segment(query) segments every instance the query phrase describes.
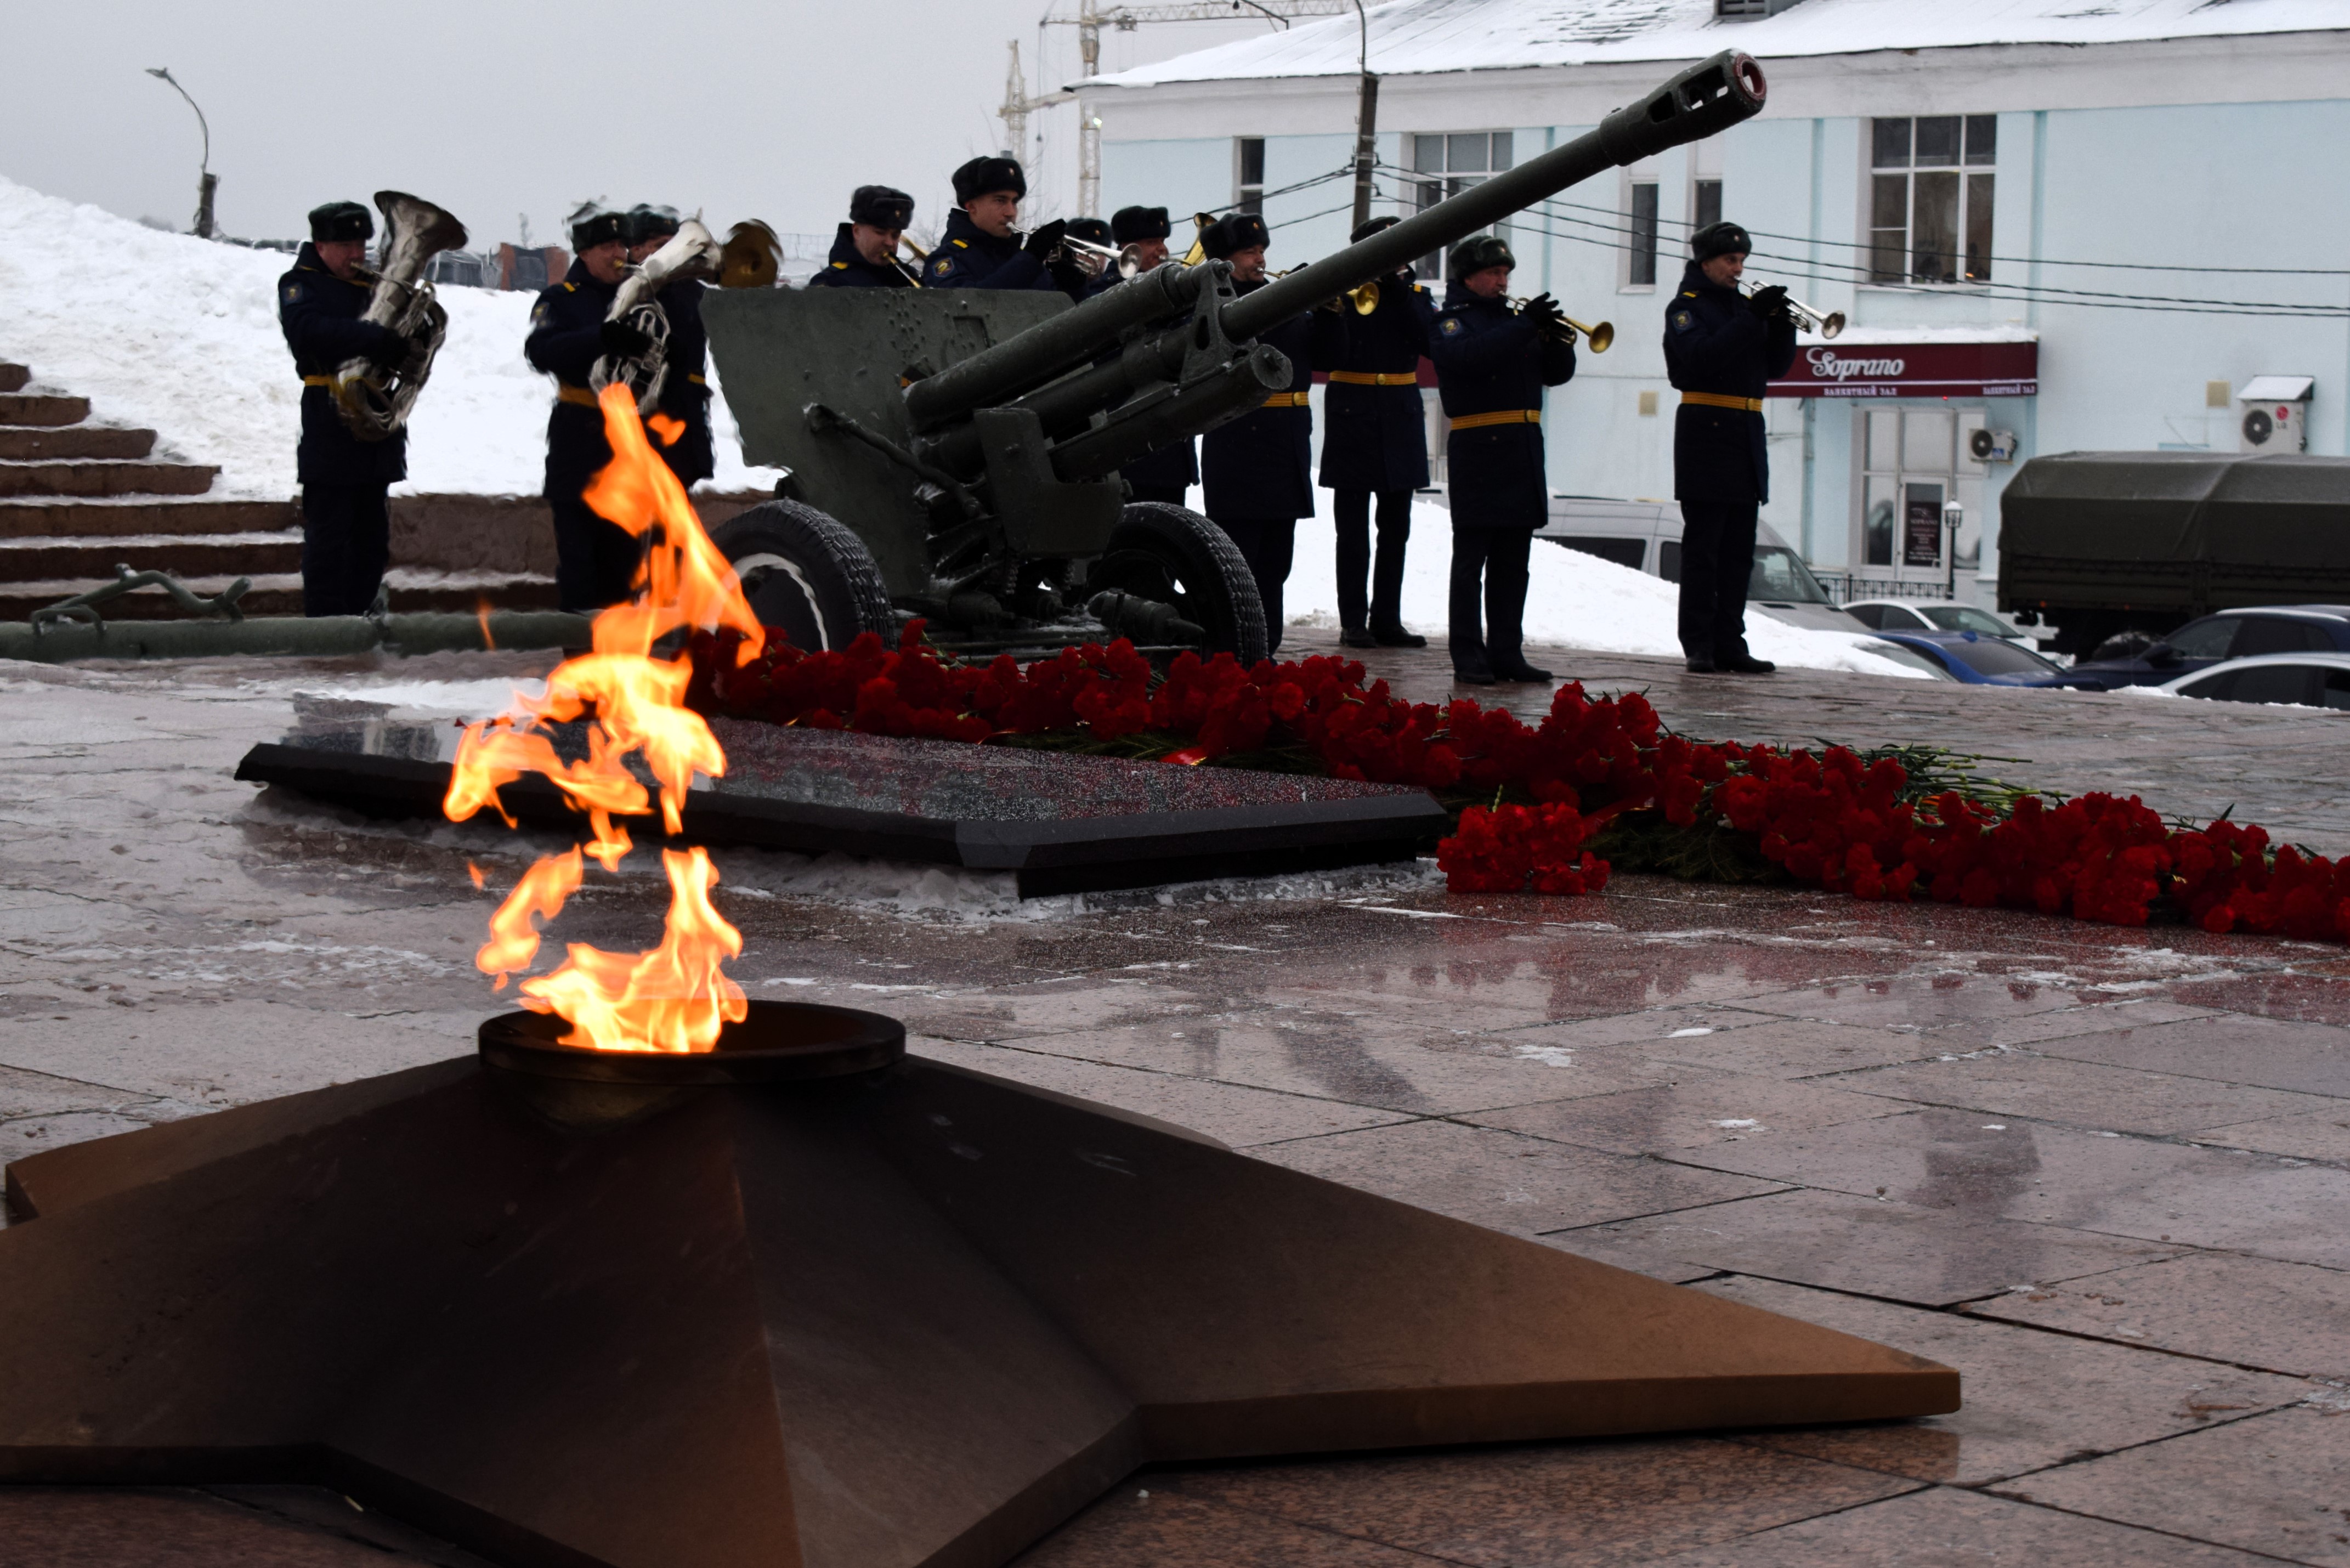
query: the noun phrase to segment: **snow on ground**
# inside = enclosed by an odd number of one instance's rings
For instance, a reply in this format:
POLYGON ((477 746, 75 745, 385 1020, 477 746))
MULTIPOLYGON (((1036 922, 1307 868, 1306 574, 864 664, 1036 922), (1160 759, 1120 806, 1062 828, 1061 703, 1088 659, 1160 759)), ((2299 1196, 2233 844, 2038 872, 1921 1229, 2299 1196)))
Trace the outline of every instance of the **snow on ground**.
MULTIPOLYGON (((213 495, 275 500, 293 495, 301 389, 276 320, 275 286, 292 257, 151 230, 90 205, 76 205, 0 179, 0 357, 32 368, 34 388, 88 397, 95 422, 156 429, 161 454, 221 467, 213 495)), ((521 354, 532 295, 446 286, 438 294, 451 319, 446 341, 410 424, 409 480, 395 492, 525 495, 540 492, 550 380, 529 368, 521 354)), ((771 489, 773 471, 747 469, 713 373, 712 421, 719 490, 771 489)))
MULTIPOLYGON (((1534 542, 1523 628, 1527 644, 1678 658, 1678 587, 1659 578, 1537 539, 1534 542)), ((1423 498, 1415 502, 1402 603, 1403 619, 1412 630, 1442 637, 1448 618, 1451 524, 1449 510, 1423 498)), ((1796 666, 1928 680, 1921 672, 1865 652, 1866 636, 1794 628, 1751 609, 1747 618, 1750 646, 1757 656, 1796 666)), ((1315 488, 1317 515, 1298 524, 1293 569, 1284 589, 1284 618, 1292 626, 1334 628, 1338 624, 1332 492, 1315 488)), ((1194 510, 1202 506, 1201 492, 1194 486, 1190 500, 1194 510)))

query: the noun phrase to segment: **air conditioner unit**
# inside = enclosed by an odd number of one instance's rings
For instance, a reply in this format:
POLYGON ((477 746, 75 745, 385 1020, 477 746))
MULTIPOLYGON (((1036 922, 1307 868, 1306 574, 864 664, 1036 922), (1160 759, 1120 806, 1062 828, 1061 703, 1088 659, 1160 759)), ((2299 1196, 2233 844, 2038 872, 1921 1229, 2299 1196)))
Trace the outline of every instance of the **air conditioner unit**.
POLYGON ((2264 375, 2252 378, 2237 396, 2244 410, 2240 423, 2240 451, 2246 452, 2296 452, 2305 450, 2307 408, 2314 390, 2314 377, 2303 376, 2264 375))
POLYGON ((2018 439, 2014 431, 1979 428, 1972 432, 1969 441, 1969 452, 1975 461, 1985 463, 2013 462, 2018 445, 2018 439))

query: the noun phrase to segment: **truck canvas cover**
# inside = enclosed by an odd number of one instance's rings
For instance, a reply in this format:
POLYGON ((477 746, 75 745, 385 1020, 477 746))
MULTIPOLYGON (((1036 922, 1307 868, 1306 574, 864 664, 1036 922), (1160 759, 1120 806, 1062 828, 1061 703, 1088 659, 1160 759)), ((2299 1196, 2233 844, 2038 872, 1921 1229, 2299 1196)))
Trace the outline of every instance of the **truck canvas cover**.
POLYGON ((2273 603, 2350 600, 2350 458, 2287 454, 2265 456, 2161 452, 2070 452, 2036 458, 2022 465, 2001 496, 2001 607, 2056 605, 2126 608, 2172 607, 2197 614, 2217 608, 2273 603))

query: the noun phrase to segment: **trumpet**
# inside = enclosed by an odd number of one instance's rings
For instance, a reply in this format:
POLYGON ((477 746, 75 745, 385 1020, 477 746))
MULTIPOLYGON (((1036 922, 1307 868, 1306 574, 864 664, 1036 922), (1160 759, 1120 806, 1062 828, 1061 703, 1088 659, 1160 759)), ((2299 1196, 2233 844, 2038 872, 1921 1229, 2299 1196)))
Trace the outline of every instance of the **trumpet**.
POLYGON ((906 277, 914 287, 922 286, 922 274, 930 253, 901 234, 898 244, 911 254, 914 262, 910 266, 893 251, 889 258, 891 265, 906 277))
POLYGON ((1140 262, 1140 246, 1139 243, 1130 243, 1122 247, 1114 248, 1074 236, 1065 236, 1061 249, 1100 259, 1106 270, 1114 265, 1121 279, 1131 279, 1144 270, 1140 262))
MULTIPOLYGON (((1832 339, 1839 335, 1847 322, 1844 312, 1823 313, 1789 295, 1783 302, 1799 327, 1824 338, 1832 339)), ((1741 294, 1751 298, 1760 288, 1741 279, 1737 286, 1741 294)))
MULTIPOLYGON (((1606 353, 1611 346, 1616 334, 1612 323, 1605 321, 1589 326, 1561 315, 1560 319, 1569 327, 1582 334, 1587 341, 1591 353, 1606 353)), ((1512 296, 1506 301, 1513 311, 1522 311, 1531 301, 1523 297, 1512 296)))

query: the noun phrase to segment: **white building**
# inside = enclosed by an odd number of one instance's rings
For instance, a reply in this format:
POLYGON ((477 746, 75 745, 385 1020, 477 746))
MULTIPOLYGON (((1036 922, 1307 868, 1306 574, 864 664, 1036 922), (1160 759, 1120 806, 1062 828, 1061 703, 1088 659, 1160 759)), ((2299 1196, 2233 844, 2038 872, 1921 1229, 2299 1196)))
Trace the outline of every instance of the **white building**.
MULTIPOLYGON (((1433 194, 1574 138, 1685 64, 1733 46, 1762 61, 1771 88, 1763 113, 1725 135, 1573 188, 1510 225, 1522 296, 1549 290, 1581 321, 1614 320, 1617 343, 1551 395, 1545 422, 1553 488, 1596 496, 1669 496, 1673 395, 1663 377, 1660 328, 1691 226, 1720 213, 1756 234, 1749 272, 1851 322, 1832 345, 1809 337, 1768 412, 1774 484, 1764 515, 1825 573, 1938 592, 1952 566, 1935 521, 1951 498, 1966 508, 1954 566, 1961 595, 1979 564, 1986 597, 1996 572, 1996 494, 2016 462, 2038 452, 2088 449, 2239 448, 2254 377, 2307 378, 2306 451, 2350 452, 2350 0, 1394 0, 1368 10, 1368 62, 1378 81, 1379 212, 1411 211, 1433 194), (1977 430, 2014 434, 2012 460, 1972 455, 1977 430)), ((1202 51, 1084 84, 1104 130, 1104 210, 1139 202, 1186 213, 1260 202, 1275 233, 1274 267, 1326 254, 1347 238, 1360 34, 1352 16, 1202 51)))

